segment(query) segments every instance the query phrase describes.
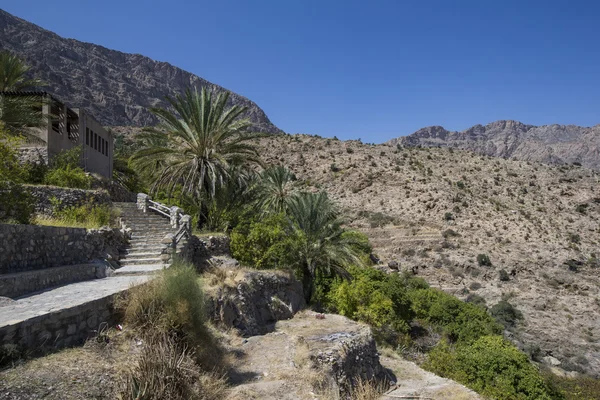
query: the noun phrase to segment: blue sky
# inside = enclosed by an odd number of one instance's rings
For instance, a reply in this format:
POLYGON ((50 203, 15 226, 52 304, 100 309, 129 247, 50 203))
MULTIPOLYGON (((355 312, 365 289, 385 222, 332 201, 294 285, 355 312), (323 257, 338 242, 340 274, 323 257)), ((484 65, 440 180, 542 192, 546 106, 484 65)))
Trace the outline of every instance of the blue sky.
POLYGON ((556 123, 592 126, 600 122, 600 1, 479 0, 413 1, 389 0, 356 1, 302 0, 134 1, 28 0, 3 0, 0 8, 66 37, 94 43, 125 52, 139 53, 161 61, 166 61, 247 97, 256 102, 276 125, 290 133, 307 133, 344 139, 359 138, 368 142, 382 142, 393 137, 409 134, 424 126, 440 125, 452 130, 462 130, 478 123, 484 124, 501 119, 513 119, 536 125, 556 123))

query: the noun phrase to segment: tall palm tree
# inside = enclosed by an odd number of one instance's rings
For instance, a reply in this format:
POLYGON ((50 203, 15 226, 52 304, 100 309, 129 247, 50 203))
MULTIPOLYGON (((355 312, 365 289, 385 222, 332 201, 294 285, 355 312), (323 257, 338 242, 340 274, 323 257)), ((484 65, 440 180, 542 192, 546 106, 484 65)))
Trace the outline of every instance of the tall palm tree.
MULTIPOLYGON (((46 121, 42 111, 42 107, 45 101, 38 96, 22 95, 10 96, 0 95, 0 119, 10 133, 27 134, 27 128, 42 126, 46 121)), ((38 79, 28 77, 30 69, 23 61, 16 56, 8 52, 0 52, 0 92, 11 91, 16 92, 34 89, 43 86, 43 83, 38 79)))
POLYGON ((292 183, 296 180, 296 176, 288 169, 282 166, 275 166, 264 170, 261 174, 256 188, 257 206, 264 213, 281 213, 286 211, 290 202, 296 194, 292 183))
POLYGON ((297 259, 296 264, 301 274, 307 302, 311 299, 314 287, 315 280, 319 274, 326 276, 338 275, 344 277, 349 277, 346 267, 353 264, 361 266, 365 263, 361 257, 368 250, 364 242, 344 229, 339 214, 325 192, 318 193, 301 193, 289 202, 288 214, 294 223, 294 229, 299 239, 297 252, 299 256, 297 259))
POLYGON ((161 120, 157 127, 148 129, 143 136, 146 144, 132 156, 133 166, 150 175, 154 181, 151 191, 164 190, 169 196, 177 187, 183 193, 199 200, 215 194, 217 186, 221 185, 227 176, 231 165, 240 165, 261 164, 257 150, 248 141, 259 135, 248 132, 252 122, 242 117, 247 108, 236 105, 228 107, 229 92, 223 92, 216 94, 203 88, 201 92, 188 90, 174 98, 166 97, 172 109, 154 108, 150 110, 161 120))

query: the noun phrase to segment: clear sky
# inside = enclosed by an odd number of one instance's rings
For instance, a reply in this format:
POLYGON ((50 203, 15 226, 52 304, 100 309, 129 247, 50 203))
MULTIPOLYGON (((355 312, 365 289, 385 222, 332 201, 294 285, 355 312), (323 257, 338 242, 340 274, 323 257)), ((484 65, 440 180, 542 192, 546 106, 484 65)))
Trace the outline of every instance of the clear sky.
POLYGON ((273 123, 289 133, 307 133, 344 139, 359 138, 367 142, 381 142, 430 125, 441 125, 451 130, 462 130, 478 123, 484 124, 501 119, 513 119, 536 125, 556 123, 589 126, 600 124, 600 1, 566 0, 448 0, 444 1, 354 0, 212 0, 120 0, 0 0, 0 7, 11 13, 64 36, 126 52, 139 53, 161 61, 166 61, 249 98, 263 108, 273 123))

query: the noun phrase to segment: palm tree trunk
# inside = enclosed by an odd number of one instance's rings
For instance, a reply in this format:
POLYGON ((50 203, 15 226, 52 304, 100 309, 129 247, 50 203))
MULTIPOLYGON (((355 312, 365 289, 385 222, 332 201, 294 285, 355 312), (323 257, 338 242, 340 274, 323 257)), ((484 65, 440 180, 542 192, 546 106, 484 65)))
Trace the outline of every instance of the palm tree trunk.
POLYGON ((309 304, 311 300, 313 292, 314 286, 314 280, 311 273, 310 272, 309 268, 305 267, 303 269, 302 285, 303 283, 304 295, 306 304, 309 304))

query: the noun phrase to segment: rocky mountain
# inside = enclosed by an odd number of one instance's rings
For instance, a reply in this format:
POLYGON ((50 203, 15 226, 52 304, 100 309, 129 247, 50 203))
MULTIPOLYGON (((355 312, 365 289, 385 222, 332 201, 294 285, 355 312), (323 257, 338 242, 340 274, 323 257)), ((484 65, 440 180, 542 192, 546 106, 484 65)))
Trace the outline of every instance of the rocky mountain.
MULTIPOLYGON (((71 106, 87 108, 103 125, 138 126, 150 125, 156 122, 147 108, 165 105, 164 96, 183 92, 188 87, 207 87, 219 91, 226 89, 165 62, 159 62, 138 54, 130 54, 108 49, 98 45, 61 37, 51 32, 8 13, 0 9, 0 49, 10 51, 24 59, 32 68, 33 73, 48 84, 47 90, 71 106)), ((264 111, 253 102, 233 92, 231 98, 232 103, 249 107, 248 116, 255 124, 256 129, 268 133, 282 132, 271 123, 264 111)))
POLYGON ((387 144, 414 147, 452 147, 475 152, 480 154, 520 160, 557 164, 579 163, 588 168, 600 169, 600 124, 593 127, 583 127, 572 125, 551 125, 539 126, 527 125, 517 121, 502 120, 485 125, 476 125, 462 132, 449 131, 440 126, 434 126, 423 128, 412 134, 391 140, 387 144))

